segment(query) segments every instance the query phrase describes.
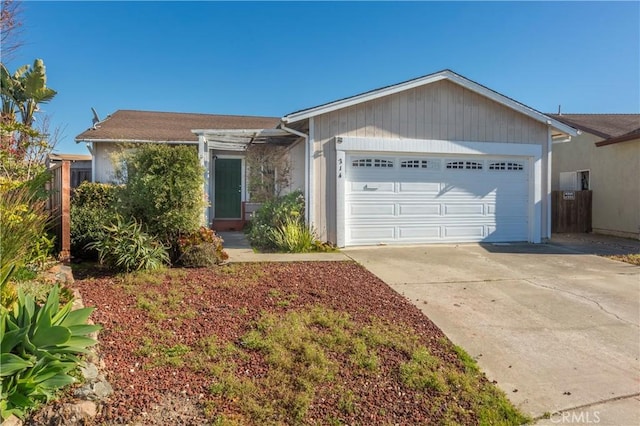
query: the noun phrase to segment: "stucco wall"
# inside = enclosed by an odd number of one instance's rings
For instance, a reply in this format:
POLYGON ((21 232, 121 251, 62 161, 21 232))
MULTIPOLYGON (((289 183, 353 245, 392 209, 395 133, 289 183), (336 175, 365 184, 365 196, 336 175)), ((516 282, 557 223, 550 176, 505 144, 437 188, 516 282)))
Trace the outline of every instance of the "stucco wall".
POLYGON ((566 172, 591 169, 591 159, 594 154, 596 149, 595 142, 603 140, 601 138, 589 133, 584 133, 572 138, 569 142, 557 143, 552 145, 552 190, 560 190, 560 184, 559 177, 561 172, 566 172))
POLYGON ((594 144, 603 138, 585 132, 567 143, 554 145, 553 150, 553 172, 552 185, 554 190, 559 188, 559 173, 564 172, 570 172, 580 170, 590 170, 590 188, 593 192, 592 206, 592 225, 594 232, 604 233, 635 238, 640 238, 640 139, 634 140, 598 147, 594 144))
MULTIPOLYGON (((447 80, 416 88, 315 117, 314 170, 314 226, 324 239, 336 241, 336 193, 334 136, 376 137, 392 139, 431 139, 474 142, 495 142, 540 144, 543 148, 543 159, 547 158, 548 129, 546 125, 530 118, 447 80)), ((547 198, 543 195, 542 218, 542 230, 546 229, 547 217, 547 198)), ((547 194, 547 174, 546 161, 543 161, 542 193, 547 194)))

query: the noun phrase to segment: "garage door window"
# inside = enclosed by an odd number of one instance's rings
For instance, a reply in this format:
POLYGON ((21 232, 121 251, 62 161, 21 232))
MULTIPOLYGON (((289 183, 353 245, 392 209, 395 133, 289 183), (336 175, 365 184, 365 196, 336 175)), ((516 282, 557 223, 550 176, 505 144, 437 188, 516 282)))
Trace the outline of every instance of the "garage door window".
POLYGON ((483 170, 483 162, 479 161, 455 160, 449 160, 446 164, 446 169, 469 170, 483 170))
POLYGON ((520 171, 524 170, 524 166, 523 162, 490 162, 489 166, 489 170, 502 171, 520 171))
POLYGON ((369 167, 380 168, 393 168, 394 164, 393 160, 382 159, 372 158, 364 158, 360 159, 354 159, 352 162, 352 167, 357 168, 369 167))
POLYGON ((434 159, 408 159, 406 160, 402 160, 400 167, 407 169, 419 169, 436 170, 440 170, 440 160, 434 159))

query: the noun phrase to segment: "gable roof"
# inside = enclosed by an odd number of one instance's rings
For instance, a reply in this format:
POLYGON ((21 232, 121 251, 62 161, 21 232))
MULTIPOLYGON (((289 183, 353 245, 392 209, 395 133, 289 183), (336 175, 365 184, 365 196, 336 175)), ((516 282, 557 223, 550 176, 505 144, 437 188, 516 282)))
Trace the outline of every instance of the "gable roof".
POLYGON ((118 110, 111 115, 96 124, 95 128, 90 128, 75 137, 76 142, 134 141, 165 142, 198 142, 198 136, 191 131, 195 129, 231 129, 274 128, 281 120, 276 117, 244 116, 164 112, 128 110, 118 110))
POLYGON ((376 99, 403 91, 408 90, 443 80, 448 80, 523 114, 537 121, 550 125, 555 129, 572 136, 578 133, 570 126, 538 111, 458 74, 448 69, 438 72, 396 84, 387 86, 342 99, 287 114, 281 119, 285 123, 293 123, 319 115, 376 99))
POLYGON ((563 114, 560 115, 556 114, 548 114, 556 119, 576 128, 603 138, 604 140, 595 145, 601 146, 630 140, 640 138, 640 114, 563 114))

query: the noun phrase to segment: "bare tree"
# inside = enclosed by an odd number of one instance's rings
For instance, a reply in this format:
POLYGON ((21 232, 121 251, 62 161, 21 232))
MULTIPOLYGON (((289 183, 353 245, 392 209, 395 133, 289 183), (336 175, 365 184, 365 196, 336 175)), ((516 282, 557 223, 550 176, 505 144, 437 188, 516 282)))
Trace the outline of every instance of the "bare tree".
POLYGON ((2 52, 3 63, 12 57, 21 46, 22 42, 20 38, 22 23, 20 19, 21 12, 21 4, 13 0, 1 0, 0 6, 0 49, 2 52))

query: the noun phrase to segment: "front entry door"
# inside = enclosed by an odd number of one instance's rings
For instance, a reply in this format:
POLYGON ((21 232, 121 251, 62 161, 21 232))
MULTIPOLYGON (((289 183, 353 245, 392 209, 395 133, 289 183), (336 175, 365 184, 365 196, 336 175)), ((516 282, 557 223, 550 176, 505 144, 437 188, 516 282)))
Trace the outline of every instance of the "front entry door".
POLYGON ((215 188, 214 208, 215 212, 215 219, 239 219, 241 216, 241 193, 242 189, 241 172, 242 159, 221 159, 219 158, 215 160, 215 172, 214 176, 215 188))

